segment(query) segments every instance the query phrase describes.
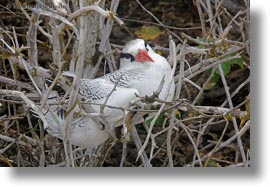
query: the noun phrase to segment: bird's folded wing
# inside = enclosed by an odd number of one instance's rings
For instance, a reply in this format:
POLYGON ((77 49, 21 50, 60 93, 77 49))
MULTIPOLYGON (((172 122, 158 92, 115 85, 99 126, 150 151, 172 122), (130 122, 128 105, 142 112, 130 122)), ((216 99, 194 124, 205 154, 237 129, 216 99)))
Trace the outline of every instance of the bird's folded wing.
POLYGON ((128 88, 132 88, 133 83, 136 81, 143 81, 146 76, 146 74, 142 71, 138 71, 136 68, 135 70, 123 71, 120 70, 104 75, 102 78, 107 80, 114 84, 117 84, 117 86, 122 87, 128 88))
POLYGON ((84 108, 86 112, 97 112, 95 113, 103 112, 103 113, 108 121, 113 123, 119 120, 123 115, 123 108, 127 107, 130 102, 136 98, 136 93, 138 96, 138 92, 136 89, 130 88, 119 87, 111 82, 102 78, 92 80, 88 79, 82 79, 80 84, 79 93, 82 99, 84 108), (100 107, 104 107, 103 109, 100 107))

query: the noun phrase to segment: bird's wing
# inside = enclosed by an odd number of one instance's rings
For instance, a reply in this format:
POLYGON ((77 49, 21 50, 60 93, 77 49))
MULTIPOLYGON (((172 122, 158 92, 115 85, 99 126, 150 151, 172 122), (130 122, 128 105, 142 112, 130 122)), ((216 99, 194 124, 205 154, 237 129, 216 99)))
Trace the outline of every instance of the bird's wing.
POLYGON ((114 84, 116 84, 120 87, 131 88, 135 80, 136 81, 143 81, 146 77, 147 76, 145 72, 143 71, 135 70, 131 70, 123 71, 120 70, 104 75, 102 78, 107 80, 114 84))
POLYGON ((79 88, 79 93, 81 97, 84 101, 92 102, 93 103, 98 103, 102 100, 106 98, 114 88, 114 86, 115 85, 111 84, 104 79, 100 78, 96 78, 98 79, 81 79, 81 82, 79 88))
POLYGON ((136 89, 130 88, 119 87, 107 80, 102 78, 96 79, 82 79, 79 89, 79 93, 82 99, 84 108, 87 112, 94 112, 98 113, 101 112, 101 106, 105 104, 103 111, 107 121, 111 123, 114 123, 122 118, 123 114, 123 110, 122 109, 128 106, 128 104, 136 98, 136 93, 138 96, 138 92, 136 89))

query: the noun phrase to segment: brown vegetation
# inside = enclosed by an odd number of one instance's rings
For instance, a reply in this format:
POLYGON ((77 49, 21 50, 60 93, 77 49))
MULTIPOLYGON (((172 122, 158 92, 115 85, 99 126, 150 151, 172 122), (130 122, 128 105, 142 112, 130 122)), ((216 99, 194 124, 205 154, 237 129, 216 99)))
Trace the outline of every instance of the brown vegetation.
MULTIPOLYGON (((71 0, 64 6, 54 5, 49 1, 42 0, 32 1, 16 0, 12 2, 3 0, 0 4, 0 54, 1 58, 0 69, 0 166, 32 167, 63 166, 83 167, 88 166, 119 166, 134 167, 143 166, 166 167, 250 167, 250 137, 249 88, 250 78, 249 1, 217 0, 198 0, 150 1, 138 0, 134 1, 114 0, 71 0), (121 137, 121 127, 116 129, 119 141, 108 140, 105 144, 91 151, 70 145, 67 135, 63 141, 49 135, 42 127, 47 120, 33 116, 33 111, 41 116, 41 108, 47 104, 47 96, 57 82, 67 93, 70 99, 66 104, 69 112, 66 117, 65 125, 68 133, 74 114, 73 106, 77 103, 78 85, 81 78, 95 78, 118 68, 119 51, 126 42, 137 37, 141 37, 150 41, 158 52, 167 57, 173 68, 176 90, 173 102, 163 102, 159 105, 151 108, 152 111, 142 111, 130 110, 129 129, 130 140, 121 137), (64 71, 74 71, 76 79, 69 79, 62 75, 64 71), (44 84, 46 77, 54 81, 52 86, 45 90, 44 84), (145 120, 148 113, 155 113, 154 117, 145 120)), ((146 97, 145 102, 150 102, 146 97)))

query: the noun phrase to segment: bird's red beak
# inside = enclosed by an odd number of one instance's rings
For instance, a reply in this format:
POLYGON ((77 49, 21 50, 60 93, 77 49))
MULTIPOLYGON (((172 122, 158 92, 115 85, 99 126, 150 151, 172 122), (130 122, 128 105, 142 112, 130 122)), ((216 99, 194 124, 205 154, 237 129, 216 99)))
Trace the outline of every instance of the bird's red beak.
POLYGON ((147 51, 145 50, 139 49, 139 51, 137 55, 136 54, 135 59, 136 61, 144 63, 145 62, 154 62, 154 60, 149 56, 147 51))

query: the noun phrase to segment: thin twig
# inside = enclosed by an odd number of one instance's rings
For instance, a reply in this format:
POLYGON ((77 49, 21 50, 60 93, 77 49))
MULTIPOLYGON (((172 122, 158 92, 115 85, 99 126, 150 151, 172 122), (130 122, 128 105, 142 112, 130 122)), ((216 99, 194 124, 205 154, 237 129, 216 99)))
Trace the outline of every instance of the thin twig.
MULTIPOLYGON (((220 72, 221 78, 228 101, 228 102, 230 109, 233 109, 234 108, 233 104, 229 90, 229 88, 226 81, 223 70, 221 65, 219 63, 218 67, 220 72)), ((246 167, 248 166, 246 157, 242 142, 241 138, 239 137, 237 137, 237 140, 240 151, 242 158, 243 162, 246 163, 246 167)), ((232 119, 235 131, 236 131, 236 134, 240 133, 239 132, 238 126, 235 117, 232 118, 232 119)))

